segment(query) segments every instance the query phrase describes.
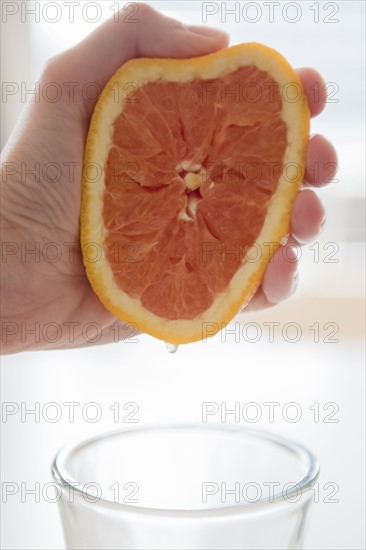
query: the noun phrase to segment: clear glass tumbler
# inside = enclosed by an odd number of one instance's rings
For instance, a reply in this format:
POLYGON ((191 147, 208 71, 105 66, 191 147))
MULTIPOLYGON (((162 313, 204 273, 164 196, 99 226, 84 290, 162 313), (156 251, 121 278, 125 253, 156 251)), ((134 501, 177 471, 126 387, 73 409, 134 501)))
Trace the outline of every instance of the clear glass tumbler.
POLYGON ((279 550, 301 548, 305 526, 313 493, 310 489, 314 486, 319 470, 317 461, 311 453, 301 445, 269 433, 225 425, 206 425, 161 426, 118 431, 95 437, 61 451, 55 459, 52 471, 61 496, 59 503, 67 549, 136 549, 145 550, 206 549, 279 550))

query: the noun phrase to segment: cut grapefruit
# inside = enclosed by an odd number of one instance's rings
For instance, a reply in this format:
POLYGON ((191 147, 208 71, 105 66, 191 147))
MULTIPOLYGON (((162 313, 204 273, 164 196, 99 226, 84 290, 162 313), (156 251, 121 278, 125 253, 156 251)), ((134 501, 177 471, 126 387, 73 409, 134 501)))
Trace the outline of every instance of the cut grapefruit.
POLYGON ((227 48, 208 56, 186 59, 135 59, 124 64, 115 74, 102 92, 93 114, 86 145, 82 191, 81 242, 87 275, 94 290, 105 307, 120 319, 137 325, 139 330, 173 344, 196 341, 223 328, 252 297, 260 284, 266 267, 276 249, 288 234, 292 206, 303 177, 309 131, 309 110, 298 75, 279 53, 261 44, 249 43, 227 48))

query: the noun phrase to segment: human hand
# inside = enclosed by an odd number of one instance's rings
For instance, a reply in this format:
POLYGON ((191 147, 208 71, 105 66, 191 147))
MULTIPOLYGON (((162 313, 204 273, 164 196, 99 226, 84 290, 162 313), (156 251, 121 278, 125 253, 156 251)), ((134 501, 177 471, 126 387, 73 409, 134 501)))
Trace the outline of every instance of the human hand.
MULTIPOLYGON (((126 12, 121 11, 119 21, 109 20, 77 46, 50 60, 40 78, 40 90, 51 89, 49 83, 55 83, 62 93, 56 102, 41 95, 39 102, 29 103, 3 153, 2 228, 4 246, 2 286, 3 322, 2 346, 5 353, 27 350, 77 347, 93 341, 100 343, 116 341, 130 336, 132 331, 105 309, 91 288, 85 273, 79 243, 80 187, 84 147, 91 115, 97 99, 90 97, 96 86, 100 91, 119 66, 133 57, 169 57, 182 58, 208 54, 227 46, 229 37, 224 33, 203 27, 188 27, 173 19, 165 17, 146 5, 138 3, 137 22, 127 22, 126 12)), ((285 261, 279 249, 266 271, 262 284, 247 309, 267 307, 284 299, 293 292, 296 262, 285 261)), ((316 194, 309 188, 300 191, 293 208, 290 243, 304 243, 316 237, 324 220, 324 210, 316 194)), ((319 176, 316 182, 310 171, 305 175, 307 187, 326 184, 328 172, 320 168, 336 160, 334 149, 323 137, 315 136, 309 141, 308 164, 319 163, 319 176)), ((310 109, 313 117, 324 108, 325 97, 321 95, 316 103, 308 88, 315 82, 319 82, 319 90, 323 90, 322 78, 312 69, 301 69, 299 73, 307 94, 310 109)))

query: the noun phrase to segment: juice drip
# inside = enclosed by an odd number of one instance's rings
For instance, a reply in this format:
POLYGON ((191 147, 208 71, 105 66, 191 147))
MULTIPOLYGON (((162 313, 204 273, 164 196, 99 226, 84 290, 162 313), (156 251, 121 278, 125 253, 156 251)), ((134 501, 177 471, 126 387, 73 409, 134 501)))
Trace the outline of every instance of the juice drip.
POLYGON ((178 345, 170 344, 171 343, 166 343, 166 347, 168 352, 172 354, 177 352, 178 348, 178 345))

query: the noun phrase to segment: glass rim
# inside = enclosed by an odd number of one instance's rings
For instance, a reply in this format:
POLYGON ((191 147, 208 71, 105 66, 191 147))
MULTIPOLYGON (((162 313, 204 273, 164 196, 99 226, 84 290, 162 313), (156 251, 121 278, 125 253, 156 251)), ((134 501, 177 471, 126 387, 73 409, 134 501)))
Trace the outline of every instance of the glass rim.
POLYGON ((76 487, 80 483, 69 474, 66 465, 68 458, 75 452, 87 446, 103 440, 125 435, 164 430, 191 430, 195 431, 232 433, 254 438, 276 445, 295 455, 306 467, 306 473, 298 482, 286 491, 286 499, 282 491, 273 494, 270 501, 266 496, 254 502, 248 502, 231 505, 225 505, 204 509, 156 508, 116 502, 99 496, 97 501, 92 503, 95 507, 117 510, 138 515, 184 517, 194 517, 229 516, 247 513, 253 513, 255 509, 271 506, 277 507, 282 504, 293 504, 297 502, 288 500, 297 497, 300 491, 300 500, 305 492, 309 490, 318 477, 320 472, 319 461, 311 451, 303 445, 278 434, 259 429, 247 428, 230 424, 225 425, 214 423, 208 425, 192 424, 157 424, 126 428, 106 432, 75 442, 64 447, 56 454, 51 468, 53 479, 61 489, 68 487, 73 490, 73 495, 79 497, 86 505, 85 495, 95 498, 95 494, 76 487))

